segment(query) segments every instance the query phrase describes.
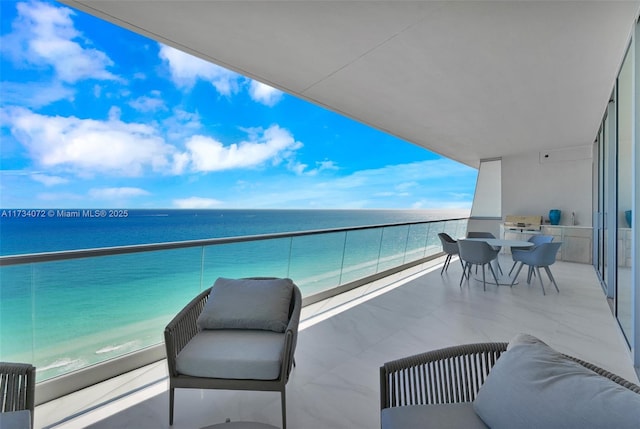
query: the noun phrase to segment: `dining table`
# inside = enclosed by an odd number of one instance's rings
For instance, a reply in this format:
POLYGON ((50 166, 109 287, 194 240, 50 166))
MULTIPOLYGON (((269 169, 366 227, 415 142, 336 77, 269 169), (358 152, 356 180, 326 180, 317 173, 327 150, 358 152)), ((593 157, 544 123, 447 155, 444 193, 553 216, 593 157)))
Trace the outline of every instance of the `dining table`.
MULTIPOLYGON (((518 248, 530 248, 534 246, 534 243, 528 241, 496 238, 486 238, 460 238, 464 240, 477 241, 483 241, 495 248, 501 247, 518 248)), ((513 283, 513 277, 501 270, 498 261, 498 257, 492 261, 492 267, 496 275, 498 281, 498 285, 505 285, 518 284, 517 280, 513 283)), ((490 275, 486 277, 486 282, 489 283, 495 284, 494 277, 490 275)), ((482 280, 482 277, 474 274, 474 278, 478 280, 482 280)))

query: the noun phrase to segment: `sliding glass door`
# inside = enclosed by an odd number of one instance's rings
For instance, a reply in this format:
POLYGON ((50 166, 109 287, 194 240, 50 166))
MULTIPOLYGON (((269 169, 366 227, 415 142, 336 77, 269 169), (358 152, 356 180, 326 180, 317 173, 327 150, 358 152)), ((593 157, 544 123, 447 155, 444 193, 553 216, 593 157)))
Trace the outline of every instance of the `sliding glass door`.
POLYGON ((631 274, 632 262, 632 246, 631 213, 633 203, 632 180, 634 167, 633 162, 633 100, 634 96, 633 85, 633 54, 630 50, 626 56, 618 77, 616 102, 617 114, 617 146, 616 151, 617 155, 616 218, 617 255, 616 274, 616 314, 624 334, 630 343, 632 333, 632 278, 631 274))

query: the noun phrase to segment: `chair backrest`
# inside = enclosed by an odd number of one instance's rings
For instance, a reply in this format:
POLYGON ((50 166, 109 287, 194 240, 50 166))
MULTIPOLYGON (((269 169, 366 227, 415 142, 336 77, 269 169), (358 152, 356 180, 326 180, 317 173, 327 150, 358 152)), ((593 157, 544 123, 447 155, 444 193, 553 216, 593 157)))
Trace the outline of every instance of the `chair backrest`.
POLYGON ((541 244, 548 243, 552 242, 554 237, 549 235, 534 235, 527 240, 537 246, 541 244))
POLYGON ((456 239, 455 241, 451 236, 446 233, 442 232, 443 233, 438 233, 438 236, 443 244, 444 242, 451 243, 456 243, 456 239))
POLYGON ((473 264, 485 264, 496 258, 499 251, 493 248, 487 243, 483 241, 469 240, 459 240, 458 243, 460 257, 463 261, 472 263, 473 264))
POLYGON ((458 246, 457 241, 452 238, 446 233, 439 233, 438 236, 441 242, 444 252, 448 254, 458 254, 458 246))
POLYGON ((467 232, 467 238, 495 238, 495 235, 489 232, 477 232, 470 231, 472 232, 467 232))
POLYGON ((527 252, 522 252, 520 259, 526 265, 543 267, 552 265, 556 260, 556 256, 562 242, 552 242, 550 243, 544 243, 537 246, 531 251, 527 252))
POLYGON ((31 420, 33 423, 33 417, 35 398, 35 367, 29 364, 17 363, 0 362, 0 412, 8 412, 26 410, 31 411, 31 420))

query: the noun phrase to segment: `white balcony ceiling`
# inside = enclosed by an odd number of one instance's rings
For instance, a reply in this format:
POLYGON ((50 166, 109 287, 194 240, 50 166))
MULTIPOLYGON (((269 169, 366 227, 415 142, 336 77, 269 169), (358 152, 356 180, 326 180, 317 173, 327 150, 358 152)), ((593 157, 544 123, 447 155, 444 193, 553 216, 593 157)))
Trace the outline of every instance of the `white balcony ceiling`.
POLYGON ((478 160, 518 153, 582 145, 593 143, 613 87, 639 7, 639 1, 411 1, 277 1, 65 0, 67 4, 245 75, 466 164, 477 167, 478 160))

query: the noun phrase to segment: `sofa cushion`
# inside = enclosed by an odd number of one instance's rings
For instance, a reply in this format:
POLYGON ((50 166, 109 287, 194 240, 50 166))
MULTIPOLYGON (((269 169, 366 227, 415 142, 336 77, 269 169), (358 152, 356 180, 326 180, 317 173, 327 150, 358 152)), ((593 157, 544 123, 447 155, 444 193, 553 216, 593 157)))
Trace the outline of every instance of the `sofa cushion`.
POLYGON ((276 332, 285 332, 289 319, 289 311, 293 288, 293 282, 289 279, 234 279, 218 278, 212 287, 209 298, 197 320, 197 324, 200 329, 251 329, 270 330, 276 332))
POLYGON ((487 427, 483 422, 476 414, 473 409, 472 402, 466 403, 441 404, 427 405, 416 405, 386 408, 381 411, 381 425, 382 429, 413 429, 424 428, 457 429, 461 428, 470 429, 486 429, 487 427))
POLYGON ((205 330, 198 333, 176 357, 176 370, 181 374, 200 377, 215 378, 242 379, 275 380, 280 376, 281 361, 285 339, 285 334, 261 330, 205 330))
POLYGON ((512 349, 514 347, 520 345, 544 345, 548 347, 548 345, 540 339, 536 337, 529 334, 524 333, 520 333, 513 337, 509 342, 506 349, 507 351, 512 349))
POLYGON ((567 358, 534 337, 521 337, 501 355, 482 386, 473 404, 475 410, 485 423, 493 429, 510 428, 599 428, 608 427, 637 429, 640 421, 640 395, 631 391, 567 358))

